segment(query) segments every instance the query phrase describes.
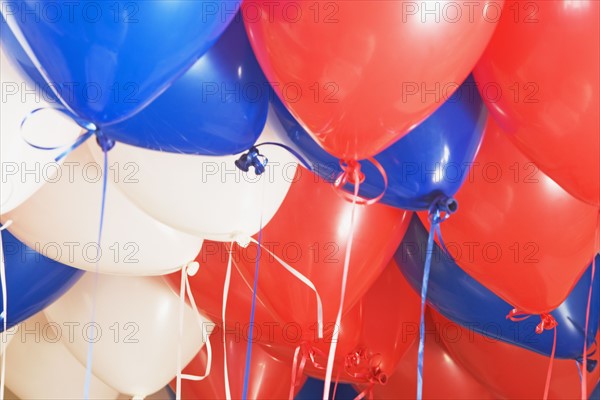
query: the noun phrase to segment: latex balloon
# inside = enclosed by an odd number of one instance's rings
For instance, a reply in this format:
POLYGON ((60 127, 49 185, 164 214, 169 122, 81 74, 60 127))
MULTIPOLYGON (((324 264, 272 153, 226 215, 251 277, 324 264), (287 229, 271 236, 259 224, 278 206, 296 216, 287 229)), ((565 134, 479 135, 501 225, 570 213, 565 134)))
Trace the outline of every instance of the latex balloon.
MULTIPOLYGON (((21 399, 70 399, 77 400, 84 397, 85 367, 69 351, 61 341, 62 335, 69 335, 69 327, 48 322, 41 312, 20 324, 18 330, 12 335, 17 337, 7 351, 6 370, 6 386, 21 399)), ((119 392, 108 386, 96 377, 92 375, 90 382, 89 398, 101 400, 115 399, 119 397, 119 392)))
MULTIPOLYGON (((441 336, 441 340, 446 344, 453 359, 457 361, 480 381, 498 398, 524 399, 529 398, 541 398, 544 392, 549 359, 524 349, 487 338, 457 325, 446 319, 437 313, 433 313, 434 321, 450 333, 441 336)), ((581 386, 579 373, 575 361, 569 360, 554 360, 548 398, 555 399, 568 399, 581 398, 581 386)), ((596 368, 594 372, 587 374, 588 396, 600 378, 600 369, 596 368)))
POLYGON ((210 4, 210 11, 203 2, 180 1, 167 3, 134 1, 96 2, 87 0, 76 4, 60 3, 51 5, 21 1, 9 3, 2 7, 2 14, 42 75, 65 106, 79 117, 99 125, 117 122, 138 112, 163 91, 213 45, 235 15, 240 2, 217 1, 210 4))
MULTIPOLYGON (((537 335, 534 328, 541 322, 537 316, 524 321, 514 322, 506 318, 512 307, 466 273, 435 244, 432 256, 432 261, 427 294, 428 304, 451 320, 478 333, 540 353, 547 356, 551 355, 553 343, 553 335, 549 332, 537 335)), ((589 266, 564 302, 550 313, 558 322, 556 354, 557 358, 577 359, 583 354, 586 314, 593 266, 589 266)), ((394 257, 395 262, 417 293, 421 292, 428 233, 416 215, 411 222, 406 234, 394 257)), ((592 345, 598 329, 600 305, 597 301, 591 301, 588 328, 588 348, 592 345)), ((592 299, 596 299, 600 294, 600 274, 595 273, 593 284, 592 299)), ((600 264, 600 256, 596 256, 596 269, 600 264)))
MULTIPOLYGON (((521 154, 490 117, 487 124, 484 140, 468 178, 455 197, 459 205, 458 212, 441 225, 444 241, 450 246, 449 250, 459 266, 475 279, 513 306, 531 314, 539 314, 553 310, 564 301, 586 269, 597 250, 595 242, 599 209, 572 197, 521 154)), ((426 213, 418 213, 422 221, 427 221, 426 213)))
POLYGON ((4 303, 0 297, 0 305, 3 312, 0 316, 0 331, 3 331, 3 322, 6 317, 7 328, 12 327, 43 309, 53 302, 74 285, 81 276, 82 272, 45 257, 19 241, 5 228, 1 233, 1 240, 3 261, 6 277, 7 310, 4 309, 4 303))
POLYGON ((53 159, 58 155, 59 151, 48 151, 38 149, 28 144, 27 140, 34 142, 38 145, 48 147, 54 145, 72 142, 79 134, 80 128, 60 112, 49 112, 32 115, 27 119, 27 126, 22 129, 21 125, 25 117, 35 110, 41 107, 51 107, 52 98, 48 98, 36 92, 34 87, 27 82, 19 73, 19 69, 10 59, 4 45, 5 31, 9 31, 2 25, 2 47, 0 47, 0 82, 2 89, 2 116, 0 120, 1 178, 2 189, 0 193, 0 202, 2 213, 8 212, 22 203, 40 188, 45 181, 39 177, 43 173, 52 177, 56 164, 53 159))
POLYGON ((37 178, 45 181, 43 187, 32 197, 15 209, 1 216, 3 222, 14 220, 10 230, 22 241, 48 257, 65 264, 94 272, 98 261, 98 272, 122 275, 159 275, 176 271, 195 258, 202 244, 202 239, 175 230, 155 220, 140 210, 115 187, 115 182, 121 182, 125 185, 136 186, 139 178, 140 166, 132 162, 124 163, 109 161, 108 171, 103 171, 102 165, 95 162, 85 144, 70 153, 63 165, 51 164, 51 168, 39 168, 37 178), (103 182, 102 173, 109 173, 101 245, 97 247, 103 182))
MULTIPOLYGON (((110 159, 120 165, 131 163, 136 166, 136 184, 130 184, 121 179, 117 185, 122 192, 143 210, 156 219, 176 229, 208 239, 227 242, 242 237, 248 237, 259 231, 261 224, 266 225, 280 206, 291 184, 297 164, 292 155, 284 149, 276 147, 260 149, 269 160, 264 173, 259 176, 252 170, 246 173, 238 169, 234 163, 241 155, 222 157, 198 156, 157 152, 120 144, 110 151, 110 159)), ((271 141, 274 129, 281 129, 271 115, 259 140, 271 141)), ((103 157, 99 147, 92 144, 91 149, 98 162, 103 157)))
MULTIPOLYGON (((295 396, 295 400, 313 400, 322 397, 324 389, 324 382, 320 380, 308 378, 299 393, 295 396)), ((351 385, 339 383, 335 389, 335 399, 340 400, 351 400, 356 398, 357 394, 351 385)), ((330 393, 333 399, 333 387, 330 393)))
POLYGON ((425 3, 381 1, 375 6, 369 1, 334 1, 326 3, 301 2, 292 7, 277 7, 264 0, 245 1, 242 10, 251 43, 264 72, 282 101, 318 143, 329 153, 343 160, 356 160, 374 156, 403 136, 434 111, 453 93, 469 74, 488 42, 495 28, 495 21, 486 15, 491 7, 500 12, 503 1, 482 1, 469 12, 464 6, 436 3, 433 12, 425 3), (310 43, 319 43, 317 49, 310 43))
MULTIPOLYGON (((182 399, 221 399, 226 398, 224 375, 223 369, 224 359, 224 346, 227 350, 228 379, 232 399, 242 399, 244 383, 244 368, 248 341, 241 340, 234 335, 227 335, 223 344, 223 331, 216 327, 210 337, 213 353, 211 373, 207 378, 201 381, 182 380, 182 399)), ((258 344, 254 343, 252 347, 252 353, 250 373, 248 380, 248 386, 247 399, 280 399, 287 398, 290 390, 291 371, 292 365, 287 362, 280 361, 270 355, 258 344)), ((205 370, 207 359, 206 351, 202 350, 184 370, 184 373, 191 373, 205 370)), ((306 378, 302 378, 299 386, 300 388, 306 378)), ((170 386, 175 390, 175 382, 173 381, 170 386)))
MULTIPOLYGON (((420 313, 420 299, 411 288, 394 263, 392 261, 357 304, 342 319, 341 330, 350 330, 346 324, 354 318, 359 320, 358 327, 360 335, 350 352, 346 353, 340 351, 336 352, 336 363, 333 370, 333 375, 338 381, 343 382, 363 383, 372 382, 379 384, 385 384, 401 359, 412 345, 417 336, 420 313)), ((317 369, 309 363, 305 371, 310 375, 323 379, 325 375, 325 370, 317 369)), ((343 348, 342 343, 350 335, 346 334, 344 338, 341 334, 338 343, 338 349, 343 348)), ((324 355, 329 354, 325 348, 324 355)), ((321 360, 324 365, 327 360, 321 360)))
POLYGON ((572 2, 550 1, 535 1, 527 3, 509 0, 506 4, 496 32, 474 71, 480 89, 492 114, 518 147, 546 174, 573 195, 596 206, 600 206, 600 122, 597 115, 600 104, 598 91, 593 89, 600 86, 599 70, 600 28, 600 3, 596 1, 572 2))
MULTIPOLYGON (((400 208, 412 210, 428 210, 435 198, 441 195, 452 197, 466 178, 482 139, 482 135, 487 117, 487 111, 477 91, 473 78, 468 78, 454 94, 437 110, 408 134, 375 157, 387 173, 389 182, 386 190, 383 178, 375 166, 368 162, 361 162, 361 171, 366 178, 360 187, 360 195, 367 198, 374 198, 385 191, 382 202, 400 208)), ((338 160, 329 154, 318 145, 285 108, 277 98, 272 104, 287 134, 282 140, 293 143, 311 162, 315 173, 333 183, 342 171, 338 160)), ((353 194, 353 185, 346 185, 345 190, 353 194)))
POLYGON ((182 365, 186 365, 201 348, 213 323, 196 313, 188 306, 184 304, 183 325, 183 336, 179 338, 179 297, 158 277, 127 277, 93 274, 86 274, 78 284, 45 311, 48 320, 61 326, 70 326, 75 331, 71 340, 63 335, 61 341, 81 363, 86 365, 89 343, 93 342, 93 354, 92 373, 105 383, 125 394, 144 397, 161 389, 177 374, 177 346, 182 348, 182 365), (94 301, 96 306, 94 319, 90 320, 94 301))
MULTIPOLYGON (((259 261, 257 296, 272 307, 272 311, 281 318, 280 325, 294 323, 294 329, 288 334, 296 340, 287 342, 294 347, 305 341, 310 342, 317 338, 317 302, 314 292, 282 266, 273 254, 310 280, 314 285, 322 300, 325 332, 332 331, 339 307, 342 276, 352 204, 341 197, 328 184, 300 166, 297 171, 289 192, 273 219, 265 226, 260 234, 262 246, 259 261)), ((354 230, 354 238, 346 288, 346 295, 343 309, 348 310, 360 299, 385 268, 405 232, 409 218, 408 212, 375 203, 371 206, 357 206, 354 230)), ((248 282, 254 282, 256 262, 258 251, 256 244, 251 244, 244 251, 247 256, 240 256, 237 265, 248 282)))
MULTIPOLYGON (((440 326, 438 331, 434 322, 427 311, 426 318, 426 338, 424 354, 423 385, 423 399, 436 399, 445 400, 454 399, 458 400, 469 399, 477 400, 494 398, 491 392, 457 362, 450 355, 441 338, 442 335, 453 335, 452 331, 444 331, 445 326, 440 326)), ((417 373, 418 341, 415 341, 387 381, 386 385, 376 385, 371 389, 375 399, 414 399, 417 391, 417 373)), ((369 390, 368 385, 358 385, 356 389, 360 392, 369 390)))
MULTIPOLYGON (((233 154, 245 150, 254 143, 264 127, 268 107, 269 87, 255 58, 245 33, 241 16, 237 16, 219 39, 183 76, 179 78, 163 93, 140 112, 122 122, 103 128, 103 133, 112 139, 135 146, 170 152, 215 155, 233 154)), ((61 106, 59 101, 7 26, 3 26, 3 43, 8 49, 8 56, 15 61, 22 74, 37 91, 37 97, 49 98, 53 106, 61 106)), ((123 93, 124 101, 130 100, 131 95, 123 93)), ((27 114, 16 114, 22 118, 27 114)))

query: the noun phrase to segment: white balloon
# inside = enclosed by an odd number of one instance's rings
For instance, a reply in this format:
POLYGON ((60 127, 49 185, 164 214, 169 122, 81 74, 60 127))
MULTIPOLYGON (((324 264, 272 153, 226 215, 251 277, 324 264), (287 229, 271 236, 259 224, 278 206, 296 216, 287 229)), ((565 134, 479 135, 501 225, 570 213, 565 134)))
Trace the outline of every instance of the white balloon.
MULTIPOLYGON (((96 244, 99 228, 102 190, 102 166, 93 159, 87 147, 83 145, 72 152, 58 169, 55 177, 48 181, 37 193, 15 209, 2 215, 2 221, 12 220, 11 233, 31 248, 61 263, 90 271, 95 271, 97 259, 99 263, 99 272, 122 275, 160 275, 174 272, 195 258, 202 245, 202 239, 176 230, 155 220, 139 209, 116 188, 113 182, 129 182, 135 179, 135 168, 109 161, 109 169, 106 204, 100 252, 96 244)), ((131 183, 122 183, 126 186, 131 183)))
POLYGON ((46 101, 46 96, 38 92, 21 77, 18 70, 9 60, 0 46, 0 82, 1 86, 0 147, 1 174, 0 209, 4 212, 10 211, 28 198, 43 185, 46 175, 51 177, 55 166, 54 158, 59 154, 60 150, 49 151, 37 149, 26 142, 25 138, 39 146, 50 147, 71 142, 78 136, 80 128, 62 113, 55 111, 39 112, 28 117, 21 129, 21 122, 33 111, 40 108, 50 108, 51 104, 46 101))
MULTIPOLYGON (((260 230, 261 218, 263 227, 269 222, 283 201, 294 178, 297 161, 288 151, 279 147, 271 146, 260 147, 260 151, 268 158, 266 170, 261 176, 256 176, 252 167, 248 173, 241 172, 234 164, 240 155, 217 157, 167 153, 138 148, 118 143, 109 153, 112 160, 122 164, 133 161, 138 167, 138 183, 130 184, 120 181, 118 186, 135 204, 160 221, 182 231, 216 241, 230 241, 251 236, 260 230)), ((266 125, 257 143, 272 141, 277 129, 283 129, 271 110, 266 125)), ((91 145, 95 160, 100 160, 103 154, 96 146, 91 145)))
MULTIPOLYGON (((69 334, 69 327, 47 322, 43 313, 38 313, 26 321, 22 322, 12 334, 13 339, 6 355, 6 385, 14 394, 23 399, 82 399, 84 395, 85 368, 69 351, 61 341, 61 337, 69 334)), ((93 375, 90 382, 89 399, 117 399, 119 395, 118 391, 110 387, 93 375)))
MULTIPOLYGON (((62 341, 75 357, 82 363, 86 363, 89 341, 93 342, 93 357, 92 370, 94 375, 122 393, 138 397, 144 397, 159 390, 170 382, 176 375, 179 338, 179 313, 180 299, 160 277, 123 277, 107 275, 86 274, 73 288, 44 311, 49 320, 63 326, 77 323, 73 340, 68 340, 63 334, 62 341), (96 299, 95 321, 91 321, 95 277, 98 276, 96 299)), ((202 347, 212 328, 212 323, 194 312, 191 307, 185 304, 182 345, 182 365, 186 365, 202 347)))

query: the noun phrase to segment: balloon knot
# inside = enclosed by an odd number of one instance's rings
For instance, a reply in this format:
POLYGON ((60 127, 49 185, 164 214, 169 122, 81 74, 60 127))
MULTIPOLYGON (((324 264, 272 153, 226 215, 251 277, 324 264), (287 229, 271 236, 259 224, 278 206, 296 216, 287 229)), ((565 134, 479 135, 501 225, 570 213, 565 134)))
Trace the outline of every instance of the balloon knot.
POLYGON ((447 219, 447 218, 458 210, 458 202, 454 198, 443 195, 440 195, 434 199, 429 209, 429 213, 428 217, 431 223, 440 224, 438 223, 442 222, 447 219))
POLYGON ((99 146, 102 150, 105 153, 109 151, 114 147, 116 142, 112 139, 106 136, 102 131, 97 129, 93 129, 94 132, 96 136, 96 141, 99 146))
POLYGON ((198 262, 196 261, 192 261, 185 266, 185 272, 186 272, 188 276, 195 276, 198 271, 200 266, 198 262))
POLYGON ((362 379, 371 383, 372 384, 381 384, 383 385, 387 383, 387 376, 381 369, 381 354, 379 353, 374 354, 363 347, 361 347, 346 355, 345 360, 345 371, 351 376, 356 379, 362 379))
POLYGON ((343 171, 344 176, 345 174, 345 179, 341 179, 352 184, 358 183, 362 184, 365 180, 365 176, 361 169, 361 164, 356 160, 340 160, 340 166, 343 171))
POLYGON ((254 167, 255 173, 256 175, 260 175, 265 172, 265 167, 268 161, 268 159, 262 155, 256 147, 251 147, 246 154, 241 155, 239 159, 235 161, 235 166, 244 172, 249 172, 250 167, 254 167))

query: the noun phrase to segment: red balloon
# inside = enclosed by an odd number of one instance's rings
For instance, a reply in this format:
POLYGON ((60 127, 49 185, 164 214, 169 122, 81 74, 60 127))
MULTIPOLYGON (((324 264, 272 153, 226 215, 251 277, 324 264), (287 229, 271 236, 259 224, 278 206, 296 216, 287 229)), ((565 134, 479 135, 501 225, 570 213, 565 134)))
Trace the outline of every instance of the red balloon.
MULTIPOLYGON (((420 315, 420 299, 408 283, 393 260, 360 301, 342 318, 341 331, 348 331, 353 326, 357 326, 356 331, 360 333, 357 339, 349 335, 340 337, 332 377, 342 382, 362 383, 372 381, 384 384, 399 362, 418 336, 418 326, 420 315), (347 343, 347 337, 354 339, 354 343, 347 343), (343 348, 350 349, 350 351, 339 351, 343 348)), ((321 379, 325 378, 325 371, 309 365, 305 370, 308 375, 321 379)), ((325 358, 328 353, 328 347, 324 352, 325 358)))
POLYGON ((342 160, 357 160, 374 156, 403 136, 439 107, 467 77, 484 50, 494 30, 503 1, 459 2, 437 2, 431 5, 426 2, 386 1, 344 1, 279 3, 266 0, 246 0, 241 7, 252 46, 262 68, 278 95, 296 118, 325 150, 342 160))
MULTIPOLYGON (((441 225, 442 234, 449 251, 461 268, 513 306, 531 314, 539 314, 553 310, 563 302, 587 267, 597 250, 595 239, 598 217, 598 209, 573 197, 537 168, 512 143, 490 117, 487 125, 484 139, 481 148, 465 182, 456 195, 459 210, 441 225)), ((419 213, 421 220, 428 224, 426 214, 419 213)))
MULTIPOLYGON (((446 319, 438 313, 432 312, 434 320, 442 326, 451 327, 453 331, 457 330, 459 334, 452 337, 441 335, 453 358, 462 364, 474 376, 486 385, 498 398, 515 399, 529 399, 542 398, 544 391, 550 358, 538 354, 525 349, 483 336, 462 327, 446 319)), ((581 395, 581 385, 578 371, 575 360, 555 359, 549 391, 549 399, 579 399, 581 395)), ((587 399, 600 379, 600 368, 596 368, 594 372, 587 374, 587 399)), ((545 334, 553 334, 549 330, 545 334)))
MULTIPOLYGON (((248 399, 283 399, 288 398, 290 392, 291 378, 291 363, 280 361, 270 355, 258 344, 253 344, 250 371, 248 382, 248 399)), ((226 399, 223 365, 223 341, 221 329, 215 328, 209 339, 212 346, 212 362, 211 371, 208 377, 201 381, 182 380, 181 391, 182 400, 207 399, 226 399)), ((247 342, 233 335, 226 335, 228 376, 232 399, 241 399, 243 391, 247 342)), ((207 356, 206 348, 204 347, 183 371, 184 374, 203 374, 206 368, 207 356)), ((305 379, 301 379, 297 387, 298 392, 301 388, 305 379)), ((172 389, 176 390, 176 382, 174 379, 170 384, 172 389)))
MULTIPOLYGON (((303 342, 314 342, 317 335, 317 303, 315 293, 284 268, 266 249, 276 255, 312 281, 321 297, 323 305, 323 316, 325 331, 332 331, 340 303, 341 284, 352 205, 333 190, 330 184, 303 168, 299 168, 288 193, 277 213, 262 231, 262 246, 257 291, 257 296, 265 304, 269 304, 272 312, 280 318, 277 328, 281 328, 285 346, 295 347, 303 342)), ((385 268, 403 237, 410 219, 410 212, 379 204, 368 206, 356 206, 354 237, 348 276, 344 310, 349 310, 366 292, 385 268)), ((243 252, 252 256, 241 256, 237 264, 247 282, 253 282, 257 249, 256 245, 252 244, 243 252)))
MULTIPOLYGON (((429 309, 426 313, 426 339, 424 351, 423 388, 423 399, 464 400, 468 399, 479 400, 494 398, 488 389, 483 385, 456 361, 450 355, 440 336, 446 334, 452 334, 441 329, 437 329, 429 313, 429 309)), ((374 385, 373 390, 374 399, 414 399, 417 391, 417 372, 418 340, 410 348, 388 380, 387 385, 374 385)), ((365 385, 359 385, 355 389, 360 392, 369 388, 365 385)))
POLYGON ((549 176, 573 195, 596 206, 600 206, 600 121, 599 117, 600 57, 600 1, 558 1, 554 0, 522 1, 508 0, 497 30, 474 72, 482 96, 497 121, 524 153, 549 176))

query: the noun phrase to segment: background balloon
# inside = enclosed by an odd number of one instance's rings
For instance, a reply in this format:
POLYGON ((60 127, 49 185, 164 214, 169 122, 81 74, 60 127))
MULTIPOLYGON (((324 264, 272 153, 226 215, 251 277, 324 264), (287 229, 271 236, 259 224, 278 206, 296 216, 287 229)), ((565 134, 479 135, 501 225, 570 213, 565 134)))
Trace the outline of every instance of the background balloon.
MULTIPOLYGON (((69 335, 69 326, 48 323, 43 313, 39 313, 19 325, 19 329, 12 335, 17 337, 7 351, 6 370, 6 386, 21 399, 70 399, 77 400, 82 398, 84 394, 85 368, 69 351, 60 340, 62 335, 69 335)), ((106 400, 119 398, 119 393, 92 375, 89 394, 90 399, 106 400)))
POLYGON ((183 336, 179 338, 179 297, 158 277, 128 277, 92 274, 86 274, 78 284, 44 312, 48 320, 61 326, 74 326, 73 341, 63 335, 61 341, 82 364, 86 365, 89 342, 93 343, 93 356, 92 371, 94 375, 123 394, 143 397, 162 389, 177 373, 177 350, 180 345, 182 349, 182 365, 186 365, 201 348, 207 335, 207 330, 212 329, 212 323, 194 312, 188 305, 184 307, 183 336), (95 319, 90 321, 94 301, 95 305, 95 319))
MULTIPOLYGON (((341 382, 363 383, 372 381, 379 384, 385 384, 401 359, 412 345, 417 336, 420 311, 420 301, 396 266, 390 263, 361 299, 342 319, 341 331, 351 331, 344 335, 340 334, 336 356, 336 363, 333 370, 333 377, 341 382), (353 337, 352 332, 355 328, 360 333, 358 338, 353 337), (354 341, 345 346, 342 342, 348 338, 354 341), (351 348, 350 352, 343 353, 343 348, 351 348), (348 321, 351 325, 347 326, 348 321)), ((308 375, 324 379, 325 370, 315 368, 309 362, 305 370, 308 375)), ((322 351, 327 356, 329 348, 325 347, 322 351)), ((324 365, 327 360, 321 360, 324 365)))
POLYGON ((47 82, 52 83, 54 91, 66 107, 73 111, 79 117, 101 125, 118 122, 140 111, 192 65, 203 53, 211 47, 234 17, 239 6, 239 2, 218 1, 212 5, 218 10, 208 13, 204 3, 183 1, 169 4, 162 2, 137 2, 118 1, 110 3, 86 1, 76 7, 62 7, 58 5, 51 11, 30 2, 20 1, 3 8, 3 15, 21 44, 47 82), (47 13, 53 11, 60 13, 56 18, 47 13))
MULTIPOLYGON (((459 204, 457 213, 442 224, 441 231, 451 254, 461 268, 478 281, 513 306, 531 314, 539 314, 553 310, 565 300, 589 264, 597 249, 594 241, 597 228, 598 209, 574 198, 543 173, 514 146, 491 118, 489 118, 483 142, 467 180, 455 196, 459 204)), ((418 213, 422 221, 427 221, 426 213, 418 213)))
MULTIPOLYGON (((53 259, 47 258, 22 243, 5 229, 0 232, 2 241, 2 246, 6 279, 7 311, 7 329, 15 325, 43 309, 53 302, 72 286, 82 276, 82 271, 63 265, 53 259)), ((4 315, 0 315, 0 331, 2 331, 4 315)), ((4 304, 0 296, 0 309, 4 311, 4 304)))
MULTIPOLYGON (((136 167, 135 184, 129 184, 122 179, 116 184, 123 193, 148 214, 173 228, 211 240, 231 241, 241 237, 248 237, 259 231, 261 224, 266 225, 278 209, 290 186, 297 163, 288 151, 278 147, 260 148, 269 161, 262 176, 257 176, 253 170, 244 173, 235 166, 235 161, 241 156, 215 157, 163 153, 120 144, 110 151, 110 160, 119 164, 133 163, 136 167)), ((274 116, 270 116, 259 141, 272 141, 274 129, 281 129, 274 116)), ((101 160, 102 154, 98 146, 92 143, 90 147, 97 160, 101 160)))
POLYGON ((252 0, 244 2, 242 10, 251 43, 264 72, 280 98, 311 135, 328 153, 345 160, 359 160, 376 155, 420 123, 446 100, 465 79, 482 53, 496 26, 486 15, 486 10, 493 6, 499 12, 503 2, 482 1, 475 12, 454 9, 450 18, 439 18, 446 11, 448 4, 438 4, 434 13, 428 12, 424 3, 381 1, 375 4, 365 1, 336 1, 322 4, 301 2, 296 5, 297 17, 292 19, 286 13, 286 7, 273 7, 267 1, 252 0), (309 43, 320 43, 317 49, 309 43))
POLYGON ((51 107, 52 98, 48 98, 44 94, 36 93, 34 87, 23 78, 19 71, 19 67, 11 59, 4 44, 5 37, 11 34, 2 21, 2 45, 0 49, 0 82, 2 89, 2 117, 0 121, 0 140, 2 176, 2 189, 0 193, 0 202, 2 213, 8 212, 22 203, 40 188, 44 182, 40 177, 42 169, 51 176, 52 168, 48 169, 48 165, 55 164, 54 159, 60 151, 48 151, 37 149, 25 141, 29 140, 39 145, 48 147, 58 144, 68 143, 78 136, 80 128, 60 112, 49 112, 36 114, 29 117, 26 129, 21 129, 21 124, 24 118, 39 107, 51 107))
MULTIPOLYGON (((268 85, 256 60, 246 36, 242 19, 238 16, 214 45, 180 78, 167 90, 143 110, 132 117, 118 124, 108 127, 104 131, 109 137, 134 146, 169 152, 211 155, 224 155, 238 153, 247 149, 253 144, 263 130, 268 110, 268 85)), ((199 18, 206 18, 206 13, 199 18)))
MULTIPOLYGON (((495 396, 499 398, 522 399, 541 398, 544 390, 549 361, 549 357, 544 357, 524 349, 497 341, 480 335, 453 323, 436 313, 432 313, 434 321, 456 334, 441 335, 442 339, 447 346, 453 359, 460 363, 480 381, 484 383, 495 396)), ((548 398, 565 399, 581 398, 581 384, 577 366, 574 360, 554 360, 553 369, 548 398)), ((600 369, 596 368, 593 373, 587 373, 588 391, 587 396, 592 391, 600 376, 600 369)))
MULTIPOLYGON (((505 317, 513 307, 501 299, 466 273, 436 245, 433 250, 427 297, 428 304, 451 320, 476 332, 549 356, 552 351, 554 335, 550 332, 537 335, 534 328, 540 323, 539 318, 532 318, 525 321, 513 322, 505 317)), ((586 313, 591 280, 592 266, 590 265, 564 302, 551 313, 558 323, 557 336, 556 357, 575 359, 581 356, 583 351, 586 320, 586 313)), ((394 261, 415 290, 420 294, 423 277, 423 266, 425 261, 428 235, 427 231, 418 218, 414 216, 405 236, 394 257, 394 261)), ((587 338, 588 347, 592 345, 598 329, 600 305, 597 301, 591 301, 587 338)), ((596 273, 594 277, 592 299, 597 299, 600 294, 600 274, 596 273)), ((600 256, 596 256, 596 265, 600 265, 600 256)))
MULTIPOLYGON (((451 198, 462 184, 479 147, 487 116, 487 110, 477 91, 473 78, 468 78, 454 94, 436 111, 404 137, 374 157, 382 165, 388 176, 388 185, 386 189, 380 173, 375 166, 367 162, 361 162, 361 170, 366 179, 360 186, 360 196, 373 199, 386 190, 380 202, 404 209, 415 210, 429 209, 434 199, 441 194, 451 198)), ((296 146, 311 162, 315 173, 333 183, 342 171, 338 160, 320 147, 291 115, 279 100, 275 99, 272 104, 287 134, 281 139, 296 146)), ((346 185, 346 190, 353 194, 353 187, 346 185)))
MULTIPOLYGON (((324 382, 313 378, 308 378, 302 388, 295 397, 295 400, 313 400, 322 397, 324 386, 324 382)), ((337 385, 335 393, 335 400, 351 400, 355 399, 358 393, 354 390, 352 386, 348 384, 343 384, 341 383, 337 385)), ((333 388, 331 388, 331 397, 333 400, 333 388)))
MULTIPOLYGON (((448 350, 442 340, 442 335, 452 335, 454 332, 446 332, 445 327, 434 323, 428 309, 426 315, 426 336, 424 356, 423 383, 423 399, 454 399, 459 400, 470 399, 477 400, 494 398, 491 392, 455 360, 451 357, 448 350)), ((414 399, 417 391, 417 378, 418 340, 412 344, 407 354, 402 359, 385 385, 374 385, 373 390, 374 399, 414 399)), ((357 385, 356 390, 360 392, 369 388, 364 385, 357 385)))
POLYGON ((527 3, 512 0, 508 0, 501 18, 496 32, 474 71, 480 89, 494 117, 515 143, 542 171, 573 195, 596 206, 600 206, 600 122, 597 115, 600 104, 598 91, 593 89, 600 86, 599 70, 600 28, 600 3, 596 1, 582 2, 539 1, 527 3))
POLYGON ((124 163, 114 162, 110 159, 108 172, 104 171, 101 165, 95 162, 86 146, 81 146, 69 154, 63 165, 49 164, 47 168, 39 168, 39 178, 47 182, 36 194, 18 207, 2 216, 2 221, 13 220, 11 231, 25 243, 40 250, 44 254, 65 264, 89 271, 96 271, 96 260, 99 272, 123 275, 158 275, 172 272, 179 269, 194 258, 202 244, 202 239, 175 230, 155 220, 140 210, 117 189, 113 183, 121 182, 125 185, 137 186, 139 166, 132 162, 124 163), (98 252, 97 241, 100 220, 100 209, 103 186, 102 173, 109 173, 101 246, 98 252))
MULTIPOLYGON (((280 361, 270 355, 258 344, 254 343, 252 348, 251 371, 248 380, 248 386, 247 399, 283 399, 288 397, 290 391, 291 373, 291 363, 280 361)), ((210 337, 213 353, 211 374, 203 381, 182 381, 182 399, 221 399, 226 398, 223 367, 224 355, 223 333, 221 328, 215 328, 210 337)), ((244 385, 244 368, 248 341, 236 335, 227 334, 225 338, 225 345, 227 353, 228 377, 232 399, 241 399, 244 385)), ((202 349, 184 370, 184 373, 192 373, 205 370, 207 359, 206 351, 202 349)), ((301 387, 306 378, 302 378, 299 387, 301 387)), ((174 380, 170 387, 175 388, 174 380)))
MULTIPOLYGON (((317 336, 317 303, 315 293, 284 268, 270 253, 274 254, 310 280, 316 288, 323 302, 323 318, 325 331, 332 331, 340 300, 341 280, 352 204, 338 195, 329 184, 303 168, 299 166, 288 194, 272 220, 263 229, 260 235, 263 246, 260 257, 257 293, 258 298, 271 305, 273 313, 281 318, 280 324, 284 326, 292 322, 297 326, 294 347, 304 341, 313 342, 317 336)), ((408 212, 379 204, 357 208, 354 230, 354 239, 348 276, 346 296, 343 309, 347 310, 360 299, 385 268, 394 251, 393 247, 399 244, 405 232, 409 218, 408 212)), ((248 282, 253 282, 258 251, 256 244, 251 244, 241 252, 237 265, 248 282)))

